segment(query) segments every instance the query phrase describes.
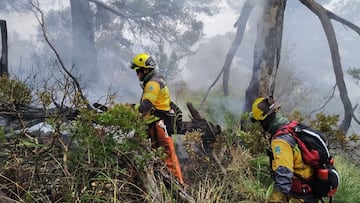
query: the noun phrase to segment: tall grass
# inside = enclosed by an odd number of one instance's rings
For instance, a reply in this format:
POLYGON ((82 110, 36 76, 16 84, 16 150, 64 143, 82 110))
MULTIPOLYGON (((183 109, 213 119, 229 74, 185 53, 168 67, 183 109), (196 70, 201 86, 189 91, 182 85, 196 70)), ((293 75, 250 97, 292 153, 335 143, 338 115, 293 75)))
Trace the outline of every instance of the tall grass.
POLYGON ((340 183, 337 192, 333 198, 333 202, 338 203, 351 203, 360 202, 360 167, 350 162, 339 156, 335 156, 335 166, 340 176, 340 183))

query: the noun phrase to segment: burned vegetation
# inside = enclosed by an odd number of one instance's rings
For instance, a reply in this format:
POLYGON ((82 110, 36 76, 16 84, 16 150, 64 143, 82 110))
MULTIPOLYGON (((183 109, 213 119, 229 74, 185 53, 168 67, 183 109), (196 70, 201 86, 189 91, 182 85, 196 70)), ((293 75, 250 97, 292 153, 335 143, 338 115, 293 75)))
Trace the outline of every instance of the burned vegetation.
POLYGON ((162 161, 164 155, 161 149, 154 151, 150 149, 145 129, 146 125, 138 114, 128 105, 117 104, 107 108, 99 108, 99 105, 88 105, 85 101, 79 102, 82 97, 75 91, 71 98, 64 98, 60 101, 77 101, 69 105, 57 102, 54 95, 44 92, 35 94, 22 82, 5 77, 1 79, 0 95, 1 94, 0 108, 1 123, 0 182, 3 201, 16 202, 102 202, 116 201, 125 202, 162 202, 166 199, 172 199, 181 202, 196 202, 191 193, 191 185, 196 185, 200 177, 196 176, 196 171, 207 169, 213 159, 214 150, 213 145, 220 136, 221 128, 204 119, 196 109, 189 102, 188 106, 191 116, 189 121, 181 121, 181 134, 177 134, 177 140, 186 140, 177 142, 177 147, 182 148, 186 154, 181 160, 186 182, 186 186, 180 184, 168 173, 162 161), (34 101, 38 101, 36 106, 34 101))

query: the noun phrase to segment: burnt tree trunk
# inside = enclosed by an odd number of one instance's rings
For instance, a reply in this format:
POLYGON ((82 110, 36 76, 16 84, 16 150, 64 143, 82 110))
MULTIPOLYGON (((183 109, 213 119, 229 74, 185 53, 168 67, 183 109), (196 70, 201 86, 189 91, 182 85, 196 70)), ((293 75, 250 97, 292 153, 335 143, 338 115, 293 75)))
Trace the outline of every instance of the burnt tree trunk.
POLYGON ((258 2, 256 2, 252 0, 247 0, 244 5, 242 9, 241 13, 237 21, 233 27, 237 27, 236 34, 231 46, 226 56, 225 61, 223 67, 223 87, 224 95, 227 96, 229 95, 229 82, 230 70, 231 64, 236 53, 241 43, 248 20, 252 11, 257 3, 258 2))
POLYGON ((9 73, 8 72, 8 52, 7 35, 7 30, 6 21, 4 20, 0 20, 1 34, 1 39, 2 51, 0 61, 0 76, 3 77, 8 77, 9 73))
POLYGON ((286 0, 267 0, 264 4, 264 10, 262 18, 258 25, 258 32, 255 46, 254 55, 253 74, 249 86, 246 91, 246 99, 244 109, 246 111, 250 111, 252 102, 256 98, 260 96, 265 97, 273 94, 275 85, 275 79, 280 60, 281 52, 284 13, 286 5, 286 0))

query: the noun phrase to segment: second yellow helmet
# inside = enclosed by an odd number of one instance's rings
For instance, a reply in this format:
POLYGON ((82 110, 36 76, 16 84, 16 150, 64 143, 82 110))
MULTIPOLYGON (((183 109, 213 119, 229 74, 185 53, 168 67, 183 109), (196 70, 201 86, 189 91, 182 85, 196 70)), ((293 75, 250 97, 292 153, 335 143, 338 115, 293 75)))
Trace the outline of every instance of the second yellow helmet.
POLYGON ((145 53, 139 53, 141 54, 137 54, 133 59, 131 63, 131 69, 136 70, 141 68, 145 68, 154 69, 156 66, 156 64, 152 57, 149 54, 145 53))
POLYGON ((264 120, 271 114, 280 110, 280 106, 279 103, 275 102, 275 101, 272 96, 270 96, 266 98, 261 97, 256 99, 255 100, 252 105, 252 118, 258 121, 260 121, 264 120))

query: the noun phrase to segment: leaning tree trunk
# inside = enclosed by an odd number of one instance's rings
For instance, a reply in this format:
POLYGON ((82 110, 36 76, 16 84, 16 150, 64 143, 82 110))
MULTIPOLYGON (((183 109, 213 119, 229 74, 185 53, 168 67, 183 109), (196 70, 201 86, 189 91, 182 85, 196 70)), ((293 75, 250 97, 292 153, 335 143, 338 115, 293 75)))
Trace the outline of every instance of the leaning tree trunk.
POLYGON ((0 60, 0 76, 3 77, 7 77, 9 73, 8 72, 8 53, 7 36, 7 30, 6 21, 4 20, 0 20, 1 36, 2 48, 2 52, 0 60))
POLYGON ((234 57, 241 43, 247 23, 251 13, 255 6, 258 2, 251 0, 247 0, 244 5, 242 9, 241 13, 237 21, 233 27, 237 27, 237 29, 235 37, 229 50, 226 56, 225 61, 223 67, 223 87, 224 95, 227 96, 229 95, 229 85, 230 67, 234 57))
POLYGON ((340 130, 346 133, 350 126, 352 118, 353 112, 352 105, 350 99, 349 99, 347 90, 343 75, 341 60, 339 53, 338 45, 334 29, 329 17, 329 12, 313 0, 300 0, 301 2, 317 15, 320 20, 327 37, 328 43, 330 48, 332 60, 336 81, 344 108, 344 118, 340 125, 339 130, 340 130))
POLYGON ((72 20, 73 42, 72 54, 73 58, 73 64, 75 68, 80 74, 86 76, 83 78, 87 81, 97 82, 96 81, 98 78, 98 73, 96 52, 94 38, 94 33, 91 16, 91 12, 89 2, 89 0, 70 0, 71 12, 72 20))
POLYGON ((264 10, 262 18, 258 25, 258 32, 255 46, 254 55, 253 74, 249 86, 246 91, 246 99, 244 109, 244 111, 250 111, 252 102, 256 98, 260 96, 265 97, 273 94, 275 85, 275 79, 280 60, 282 39, 284 13, 286 5, 286 0, 266 0, 264 4, 264 10))

